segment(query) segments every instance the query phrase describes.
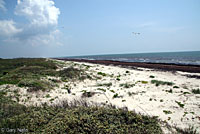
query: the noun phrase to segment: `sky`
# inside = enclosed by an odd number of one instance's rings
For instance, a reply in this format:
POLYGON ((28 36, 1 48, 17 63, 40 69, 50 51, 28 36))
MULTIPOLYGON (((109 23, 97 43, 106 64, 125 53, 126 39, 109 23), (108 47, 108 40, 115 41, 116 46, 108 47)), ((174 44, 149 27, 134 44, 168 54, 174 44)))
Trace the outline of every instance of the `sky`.
POLYGON ((135 53, 158 52, 191 51, 200 51, 200 0, 0 0, 0 58, 33 57, 53 57, 74 56, 87 55, 110 54, 135 53), (139 33, 141 34, 133 34, 133 32, 139 33))

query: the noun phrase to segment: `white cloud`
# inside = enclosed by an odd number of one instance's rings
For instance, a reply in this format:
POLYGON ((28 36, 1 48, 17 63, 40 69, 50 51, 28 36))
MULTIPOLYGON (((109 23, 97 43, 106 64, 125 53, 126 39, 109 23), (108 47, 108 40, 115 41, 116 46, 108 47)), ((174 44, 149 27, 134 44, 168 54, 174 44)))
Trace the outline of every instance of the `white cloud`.
POLYGON ((60 32, 59 30, 56 30, 52 31, 48 34, 39 34, 36 36, 32 36, 25 40, 21 40, 24 41, 29 44, 34 46, 37 45, 44 44, 42 45, 47 45, 51 44, 56 45, 62 45, 62 42, 61 44, 59 40, 60 36, 60 32))
POLYGON ((21 0, 23 1, 18 0, 15 12, 16 16, 17 15, 25 16, 30 22, 33 25, 57 25, 58 19, 58 17, 60 13, 59 9, 54 6, 54 2, 51 0, 21 0))
POLYGON ((1 21, 0 22, 0 35, 6 37, 6 36, 9 37, 16 35, 16 34, 21 32, 23 30, 21 29, 16 28, 15 23, 13 20, 3 20, 1 21))
POLYGON ((8 10, 5 8, 5 4, 4 0, 0 0, 0 9, 4 11, 8 10))
POLYGON ((21 24, 21 25, 20 29, 16 28, 15 26, 15 22, 11 21, 0 21, 5 25, 1 26, 0 24, 0 31, 2 35, 0 33, 0 36, 9 36, 9 38, 5 39, 4 40, 4 41, 12 43, 17 42, 15 43, 21 44, 40 45, 55 44, 60 45, 60 35, 61 35, 60 31, 56 29, 58 22, 58 18, 60 13, 59 9, 55 7, 53 0, 17 0, 17 4, 15 10, 15 15, 23 16, 24 17, 28 20, 28 24, 21 24))

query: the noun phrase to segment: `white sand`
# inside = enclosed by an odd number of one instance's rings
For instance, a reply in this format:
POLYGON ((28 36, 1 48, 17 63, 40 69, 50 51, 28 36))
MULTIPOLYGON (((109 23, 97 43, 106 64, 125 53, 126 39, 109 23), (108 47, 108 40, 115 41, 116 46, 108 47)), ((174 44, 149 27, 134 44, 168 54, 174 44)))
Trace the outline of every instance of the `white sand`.
MULTIPOLYGON (((87 79, 83 81, 75 82, 60 83, 58 87, 48 92, 28 93, 25 88, 20 88, 15 86, 9 85, 10 87, 8 89, 16 90, 17 88, 20 92, 20 103, 27 105, 39 105, 42 103, 54 104, 58 103, 62 100, 82 99, 83 90, 97 93, 93 97, 85 98, 88 102, 107 103, 107 104, 111 103, 119 107, 128 107, 129 110, 133 110, 140 113, 147 115, 154 116, 158 116, 161 120, 166 122, 173 126, 175 125, 182 128, 187 128, 190 126, 194 126, 200 134, 200 94, 196 94, 192 93, 192 89, 200 89, 200 79, 191 78, 187 78, 184 74, 193 74, 191 73, 186 73, 178 71, 176 73, 168 72, 157 71, 150 69, 139 68, 139 70, 135 69, 121 68, 122 67, 100 65, 87 63, 69 62, 61 61, 64 62, 66 67, 72 65, 78 68, 86 68, 85 64, 86 65, 90 66, 87 72, 88 74, 101 77, 101 79, 91 80, 87 79), (158 80, 176 83, 172 86, 166 85, 161 85, 157 86, 151 83, 151 80, 158 80), (129 88, 124 88, 119 85, 125 83, 134 84, 134 86, 129 88), (103 84, 105 83, 112 83, 112 86, 109 87, 105 86, 98 86, 98 84, 103 84), (66 85, 71 87, 71 93, 69 94, 66 89, 62 89, 66 85), (96 73, 101 72, 106 74, 106 76, 101 76, 96 73), (118 98, 113 98, 113 95, 117 93, 120 97, 118 98), (184 104, 184 107, 180 107, 177 102, 184 104), (96 89, 101 88, 106 89, 106 92, 96 89), (150 78, 150 75, 155 76, 155 78, 150 78), (117 80, 117 78, 120 74, 120 80, 117 80), (173 88, 173 86, 177 86, 180 88, 173 88), (172 89, 172 93, 169 93, 170 89, 172 89), (169 113, 162 112, 167 110, 169 113), (130 73, 126 73, 127 70, 130 73), (133 95, 129 95, 130 92, 133 95), (47 96, 48 93, 50 97, 47 96)), ((6 85, 2 85, 0 89, 5 89, 6 85)), ((195 75, 200 75, 196 72, 195 75)))

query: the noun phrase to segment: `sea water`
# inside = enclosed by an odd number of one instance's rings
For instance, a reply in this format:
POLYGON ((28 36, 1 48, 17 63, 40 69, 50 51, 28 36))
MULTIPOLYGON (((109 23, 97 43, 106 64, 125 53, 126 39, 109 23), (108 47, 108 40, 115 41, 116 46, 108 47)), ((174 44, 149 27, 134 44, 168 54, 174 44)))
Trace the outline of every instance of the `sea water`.
POLYGON ((98 55, 81 56, 65 57, 68 58, 82 59, 95 60, 110 60, 126 62, 140 62, 157 63, 169 63, 178 64, 195 65, 200 65, 200 51, 189 51, 187 52, 169 52, 151 53, 142 53, 124 54, 116 54, 98 55))

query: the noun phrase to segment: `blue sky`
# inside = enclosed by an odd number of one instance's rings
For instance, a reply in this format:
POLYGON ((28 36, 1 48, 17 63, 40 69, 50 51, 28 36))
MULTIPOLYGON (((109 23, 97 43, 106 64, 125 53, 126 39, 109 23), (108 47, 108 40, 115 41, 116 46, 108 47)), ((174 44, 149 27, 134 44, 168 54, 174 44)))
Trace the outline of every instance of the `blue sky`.
POLYGON ((23 57, 45 57, 68 56, 106 54, 127 53, 156 52, 185 51, 200 51, 200 0, 115 0, 34 0, 0 0, 0 57, 4 58, 23 57), (139 35, 135 35, 131 32, 137 32, 142 33, 139 35))

